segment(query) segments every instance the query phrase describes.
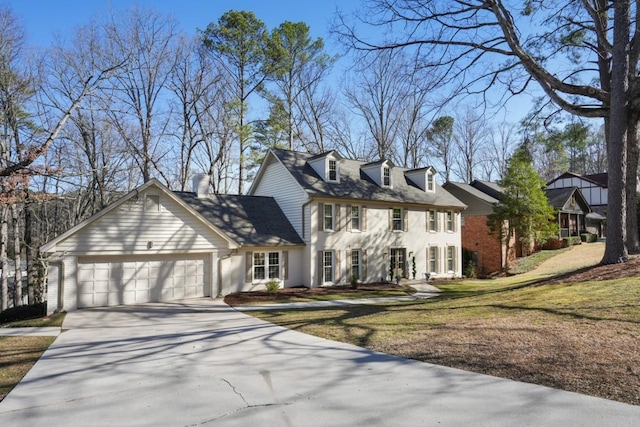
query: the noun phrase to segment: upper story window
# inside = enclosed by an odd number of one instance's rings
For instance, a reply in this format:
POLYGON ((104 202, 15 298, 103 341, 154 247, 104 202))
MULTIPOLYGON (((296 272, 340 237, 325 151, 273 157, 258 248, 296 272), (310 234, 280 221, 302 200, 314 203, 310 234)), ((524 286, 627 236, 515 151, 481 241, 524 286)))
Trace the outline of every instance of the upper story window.
POLYGON ((428 172, 427 175, 427 191, 434 191, 435 189, 434 174, 430 172, 428 172))
POLYGON ((334 230, 334 205, 330 204, 324 204, 324 211, 323 215, 324 223, 324 230, 326 230, 330 231, 334 230))
POLYGON ((390 168, 388 167, 384 167, 383 170, 383 186, 388 187, 392 186, 391 185, 391 181, 390 168))
POLYGON ((361 230, 361 213, 360 206, 351 206, 351 213, 350 211, 351 219, 351 229, 354 230, 361 230))
POLYGON ((455 217, 453 212, 451 211, 447 211, 446 214, 446 226, 447 231, 455 231, 455 217))
POLYGON ((328 181, 337 181, 337 161, 329 158, 328 163, 328 181))
POLYGON ((427 223, 428 231, 437 231, 438 224, 437 223, 437 212, 434 210, 432 210, 427 212, 427 223))
POLYGON ((403 229, 403 221, 402 208, 393 208, 392 217, 392 230, 395 231, 402 231, 403 229))

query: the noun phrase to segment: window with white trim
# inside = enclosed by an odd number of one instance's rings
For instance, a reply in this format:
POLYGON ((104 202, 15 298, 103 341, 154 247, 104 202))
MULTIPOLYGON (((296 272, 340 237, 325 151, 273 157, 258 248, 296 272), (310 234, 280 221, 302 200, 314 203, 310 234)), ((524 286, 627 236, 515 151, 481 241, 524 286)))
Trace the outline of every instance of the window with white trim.
POLYGON ((253 268, 254 280, 279 279, 280 277, 280 252, 254 252, 253 257, 254 264, 253 268))
POLYGON ((333 251, 323 251, 323 283, 333 282, 334 274, 333 251))
POLYGON ((392 215, 392 230, 395 231, 402 231, 403 229, 403 217, 402 208, 393 208, 392 215))
POLYGON ((427 191, 433 192, 435 189, 434 174, 430 172, 427 172, 427 191))
POLYGON ((356 276, 361 279, 361 272, 360 268, 361 264, 361 251, 359 250, 352 250, 351 253, 351 261, 350 259, 351 265, 350 278, 356 276))
POLYGON ((452 211, 447 211, 446 214, 446 223, 447 231, 455 231, 455 227, 454 214, 452 211))
POLYGON ((437 220, 437 211, 433 210, 429 210, 431 211, 427 211, 427 227, 428 231, 433 231, 433 232, 437 231, 437 225, 438 227, 437 220))
POLYGON ((391 185, 390 167, 383 167, 383 186, 388 187, 392 186, 391 185))
POLYGON ((337 181, 337 161, 329 158, 328 163, 328 181, 337 181))
POLYGON ((351 229, 354 230, 361 230, 361 210, 360 206, 351 206, 351 210, 350 214, 351 218, 351 229))
POLYGON ((324 223, 324 230, 330 231, 334 230, 334 205, 332 204, 324 204, 324 211, 323 215, 324 223))
POLYGON ((428 272, 431 273, 437 273, 438 271, 438 247, 436 246, 432 246, 428 248, 428 272))
POLYGON ((448 246, 447 249, 447 271, 455 271, 455 247, 453 246, 448 246))

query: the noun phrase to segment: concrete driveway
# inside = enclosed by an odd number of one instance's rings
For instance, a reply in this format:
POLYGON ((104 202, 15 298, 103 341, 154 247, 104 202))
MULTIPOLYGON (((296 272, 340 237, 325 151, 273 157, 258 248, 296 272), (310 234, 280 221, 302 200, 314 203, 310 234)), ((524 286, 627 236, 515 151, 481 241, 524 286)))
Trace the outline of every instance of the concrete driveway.
POLYGON ((466 425, 623 426, 639 425, 640 408, 609 401, 408 360, 302 334, 263 322, 229 308, 220 301, 201 299, 175 303, 82 310, 68 314, 60 336, 23 380, 0 404, 0 426, 88 426, 107 425, 166 426, 205 425, 246 426, 466 425))

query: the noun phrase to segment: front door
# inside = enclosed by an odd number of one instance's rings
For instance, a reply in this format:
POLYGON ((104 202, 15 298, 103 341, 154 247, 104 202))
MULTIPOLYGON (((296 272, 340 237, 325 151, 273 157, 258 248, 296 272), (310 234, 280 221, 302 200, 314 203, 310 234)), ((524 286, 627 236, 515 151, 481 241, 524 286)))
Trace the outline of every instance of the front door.
POLYGON ((402 248, 396 248, 390 250, 391 260, 391 269, 393 272, 392 281, 395 281, 398 275, 404 278, 408 277, 407 274, 405 262, 406 258, 406 249, 402 248))

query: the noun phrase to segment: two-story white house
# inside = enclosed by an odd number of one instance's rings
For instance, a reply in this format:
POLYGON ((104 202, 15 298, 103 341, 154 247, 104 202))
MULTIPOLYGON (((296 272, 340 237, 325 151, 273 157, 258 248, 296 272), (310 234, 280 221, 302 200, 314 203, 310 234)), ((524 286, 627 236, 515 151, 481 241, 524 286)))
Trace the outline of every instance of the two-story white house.
POLYGON ((363 283, 406 278, 424 278, 426 273, 439 277, 461 276, 461 248, 460 213, 465 205, 435 183, 435 169, 430 167, 412 170, 396 167, 389 160, 367 163, 345 159, 334 151, 317 155, 275 149, 268 152, 247 195, 227 195, 209 194, 209 178, 205 175, 195 176, 193 192, 173 192, 154 179, 147 182, 100 212, 47 243, 40 249, 49 259, 48 311, 172 300, 188 297, 219 296, 232 292, 259 289, 269 280, 277 280, 283 287, 347 284, 354 275, 363 283))
POLYGON ((460 213, 465 205, 439 186, 435 179, 436 171, 431 167, 411 170, 394 166, 390 160, 367 163, 343 158, 335 151, 314 155, 284 150, 273 149, 269 151, 249 192, 250 195, 273 197, 305 243, 302 259, 302 284, 314 286, 348 282, 354 275, 364 282, 394 280, 398 275, 405 278, 423 278, 425 273, 442 277, 461 276, 461 252, 460 213))

